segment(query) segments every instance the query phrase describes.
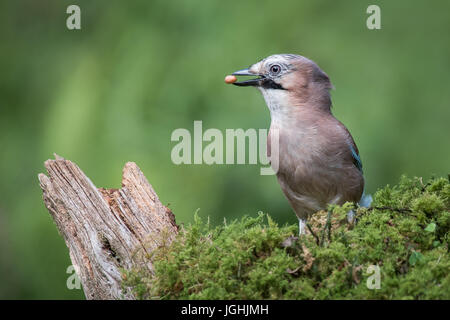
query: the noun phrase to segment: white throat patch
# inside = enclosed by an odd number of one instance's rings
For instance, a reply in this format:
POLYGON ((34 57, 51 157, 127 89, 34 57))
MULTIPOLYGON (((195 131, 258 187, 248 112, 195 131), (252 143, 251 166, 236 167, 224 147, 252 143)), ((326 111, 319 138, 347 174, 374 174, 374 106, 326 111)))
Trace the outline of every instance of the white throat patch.
POLYGON ((290 108, 288 104, 288 98, 286 90, 268 89, 259 87, 258 89, 260 90, 270 111, 272 121, 277 121, 289 116, 288 112, 289 112, 290 108))

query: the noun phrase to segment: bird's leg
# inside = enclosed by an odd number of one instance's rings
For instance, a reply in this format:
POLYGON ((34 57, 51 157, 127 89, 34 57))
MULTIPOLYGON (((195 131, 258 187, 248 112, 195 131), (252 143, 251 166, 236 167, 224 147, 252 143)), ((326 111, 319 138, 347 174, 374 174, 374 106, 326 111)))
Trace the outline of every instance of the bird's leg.
POLYGON ((305 234, 306 219, 302 219, 301 218, 297 219, 299 220, 299 236, 302 236, 300 235, 305 234))
POLYGON ((348 223, 352 224, 354 221, 354 219, 355 215, 353 210, 349 210, 347 214, 347 217, 348 223))

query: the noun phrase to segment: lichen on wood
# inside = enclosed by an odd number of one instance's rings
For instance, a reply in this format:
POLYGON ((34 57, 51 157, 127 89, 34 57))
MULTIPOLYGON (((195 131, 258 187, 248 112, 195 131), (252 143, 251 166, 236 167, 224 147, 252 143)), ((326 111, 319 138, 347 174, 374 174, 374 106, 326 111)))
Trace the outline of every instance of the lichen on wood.
POLYGON ((164 233, 167 241, 171 241, 178 231, 174 216, 170 210, 162 204, 152 187, 136 164, 130 161, 123 167, 122 184, 121 189, 98 189, 84 173, 72 162, 56 155, 54 160, 46 160, 45 165, 49 175, 39 174, 40 185, 43 191, 44 202, 66 243, 74 267, 81 281, 87 299, 135 299, 134 294, 129 290, 122 290, 122 270, 138 266, 151 272, 153 265, 145 256, 158 246, 159 233, 164 233), (135 252, 143 252, 143 255, 135 252))

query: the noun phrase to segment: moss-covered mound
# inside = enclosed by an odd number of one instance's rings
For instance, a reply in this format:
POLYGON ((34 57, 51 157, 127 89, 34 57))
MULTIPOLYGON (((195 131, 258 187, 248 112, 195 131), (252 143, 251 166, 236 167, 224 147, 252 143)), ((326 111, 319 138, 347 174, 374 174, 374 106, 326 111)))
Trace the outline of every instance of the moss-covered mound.
POLYGON ((354 208, 356 219, 355 223, 348 223, 346 217, 351 204, 330 207, 328 212, 319 212, 308 223, 308 234, 297 238, 297 225, 280 227, 266 215, 260 214, 256 217, 248 217, 213 228, 196 217, 195 222, 182 230, 171 246, 162 246, 149 257, 154 263, 154 275, 141 269, 124 271, 124 286, 132 289, 138 298, 147 299, 450 299, 450 259, 448 246, 450 222, 450 184, 446 178, 434 179, 424 184, 420 178, 408 179, 403 177, 398 185, 392 187, 388 186, 376 192, 371 208, 354 208))

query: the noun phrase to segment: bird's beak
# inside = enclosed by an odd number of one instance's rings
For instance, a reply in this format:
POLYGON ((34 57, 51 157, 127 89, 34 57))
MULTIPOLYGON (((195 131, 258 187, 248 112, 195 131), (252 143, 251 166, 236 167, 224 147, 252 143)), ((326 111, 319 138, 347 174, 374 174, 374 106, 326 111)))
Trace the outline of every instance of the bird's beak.
POLYGON ((233 83, 234 85, 241 86, 260 86, 264 77, 263 75, 254 73, 252 72, 248 69, 243 69, 233 73, 232 75, 239 76, 256 76, 257 78, 247 80, 233 83))

